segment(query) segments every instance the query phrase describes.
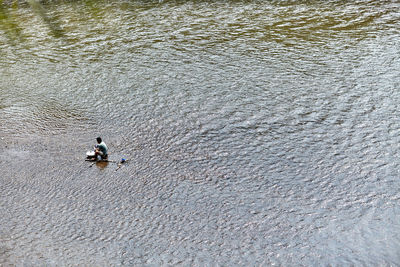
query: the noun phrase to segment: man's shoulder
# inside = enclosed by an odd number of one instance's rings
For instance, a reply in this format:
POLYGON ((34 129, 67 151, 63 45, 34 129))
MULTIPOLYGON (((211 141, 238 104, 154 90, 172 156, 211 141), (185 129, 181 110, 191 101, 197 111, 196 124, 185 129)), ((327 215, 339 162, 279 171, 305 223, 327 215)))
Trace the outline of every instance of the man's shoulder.
POLYGON ((105 148, 107 148, 107 145, 103 142, 98 145, 105 148))

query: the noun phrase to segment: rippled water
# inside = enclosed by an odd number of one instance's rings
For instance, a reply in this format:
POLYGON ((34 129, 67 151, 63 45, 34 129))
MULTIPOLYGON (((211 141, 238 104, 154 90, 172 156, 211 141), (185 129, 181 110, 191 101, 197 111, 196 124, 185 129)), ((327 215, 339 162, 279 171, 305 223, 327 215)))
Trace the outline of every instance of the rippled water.
POLYGON ((174 265, 269 266, 351 265, 370 266, 400 264, 399 152, 400 54, 400 3, 395 1, 52 1, 19 3, 5 0, 0 5, 0 265, 36 266, 71 265, 113 266, 174 265), (99 134, 111 149, 110 160, 129 159, 120 169, 114 162, 94 165, 83 160, 99 134))

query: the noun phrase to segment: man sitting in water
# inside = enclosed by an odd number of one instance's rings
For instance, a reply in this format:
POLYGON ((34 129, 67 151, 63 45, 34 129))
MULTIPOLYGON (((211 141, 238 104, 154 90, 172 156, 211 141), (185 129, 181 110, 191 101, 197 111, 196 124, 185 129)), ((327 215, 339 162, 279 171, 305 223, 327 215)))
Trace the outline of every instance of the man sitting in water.
POLYGON ((108 159, 108 149, 106 145, 99 136, 96 139, 98 144, 96 145, 95 146, 95 157, 96 159, 99 155, 103 161, 108 159))

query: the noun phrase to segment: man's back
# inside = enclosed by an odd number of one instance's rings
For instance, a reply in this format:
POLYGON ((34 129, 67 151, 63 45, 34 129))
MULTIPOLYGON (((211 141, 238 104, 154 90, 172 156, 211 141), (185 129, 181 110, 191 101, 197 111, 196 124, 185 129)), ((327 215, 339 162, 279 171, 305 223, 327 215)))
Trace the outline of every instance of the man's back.
POLYGON ((107 156, 108 154, 108 148, 106 144, 102 141, 101 143, 97 145, 97 148, 102 152, 104 156, 107 156))

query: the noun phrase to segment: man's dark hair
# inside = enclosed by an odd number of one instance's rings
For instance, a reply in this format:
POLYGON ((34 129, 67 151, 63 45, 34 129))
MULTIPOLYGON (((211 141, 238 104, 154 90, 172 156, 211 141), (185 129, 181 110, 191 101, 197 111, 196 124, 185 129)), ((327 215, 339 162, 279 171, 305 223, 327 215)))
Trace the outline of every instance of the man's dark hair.
POLYGON ((99 137, 96 138, 96 139, 98 143, 101 143, 102 141, 103 140, 99 137))

